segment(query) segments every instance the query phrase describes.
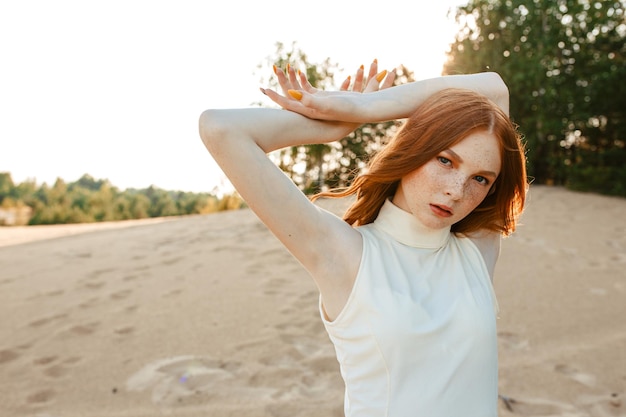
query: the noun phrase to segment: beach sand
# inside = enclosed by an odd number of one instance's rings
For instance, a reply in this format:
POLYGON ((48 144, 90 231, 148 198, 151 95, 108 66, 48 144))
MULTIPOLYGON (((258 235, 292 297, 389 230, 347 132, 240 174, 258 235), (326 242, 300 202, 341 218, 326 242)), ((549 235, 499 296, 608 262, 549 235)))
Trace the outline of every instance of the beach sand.
MULTIPOLYGON (((322 326, 317 309, 317 290, 308 275, 248 209, 209 215, 91 225, 0 228, 0 415, 7 417, 145 416, 342 417, 343 386, 332 346, 322 326)), ((526 212, 516 234, 504 240, 495 285, 499 303, 500 416, 626 416, 626 199, 572 192, 556 187, 532 186, 526 212)), ((320 204, 340 214, 347 201, 324 201, 320 204)))

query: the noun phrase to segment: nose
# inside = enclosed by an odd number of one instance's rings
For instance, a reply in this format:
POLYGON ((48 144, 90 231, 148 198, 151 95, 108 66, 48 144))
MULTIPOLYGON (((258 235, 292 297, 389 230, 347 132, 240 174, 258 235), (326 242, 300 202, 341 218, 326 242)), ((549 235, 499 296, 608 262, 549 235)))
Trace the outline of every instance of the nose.
POLYGON ((459 200, 463 196, 465 185, 465 180, 459 175, 451 175, 446 184, 445 194, 449 196, 454 200, 459 200))

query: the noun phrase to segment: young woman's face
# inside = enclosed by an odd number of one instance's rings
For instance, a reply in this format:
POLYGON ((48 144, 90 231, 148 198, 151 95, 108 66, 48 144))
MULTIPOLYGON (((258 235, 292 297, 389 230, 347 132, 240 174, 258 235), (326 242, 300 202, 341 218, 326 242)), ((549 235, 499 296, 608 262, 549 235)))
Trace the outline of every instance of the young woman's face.
POLYGON ((433 159, 421 167, 402 178, 393 200, 394 204, 415 216, 427 227, 437 229, 450 226, 466 217, 483 201, 500 172, 501 167, 500 144, 495 135, 486 131, 479 131, 471 134, 456 144, 441 152, 433 159))

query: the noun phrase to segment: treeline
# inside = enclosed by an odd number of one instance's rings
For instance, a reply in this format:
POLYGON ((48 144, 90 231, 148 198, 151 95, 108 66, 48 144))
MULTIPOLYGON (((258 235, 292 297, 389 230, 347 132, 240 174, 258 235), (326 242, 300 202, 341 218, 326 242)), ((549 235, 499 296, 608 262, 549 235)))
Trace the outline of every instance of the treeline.
MULTIPOLYGON (((456 8, 456 19, 460 29, 450 47, 442 73, 446 75, 496 71, 503 77, 510 90, 510 114, 525 138, 529 179, 536 184, 560 185, 572 189, 626 197, 626 68, 626 0, 468 0, 467 4, 456 8)), ((347 187, 369 158, 395 131, 398 125, 378 123, 364 126, 337 143, 296 147, 280 151, 275 157, 279 165, 306 194, 334 187, 347 187)), ((265 61, 284 69, 289 64, 306 70, 309 81, 320 90, 335 86, 333 76, 338 66, 328 61, 316 64, 308 61, 305 53, 294 48, 287 50, 280 42, 275 53, 265 61)), ((398 84, 413 80, 411 72, 405 67, 398 72, 398 84)), ((260 84, 278 88, 275 79, 262 79, 260 84)), ((271 74, 271 69, 260 66, 266 74, 271 74)))
POLYGON ((15 185, 9 173, 0 173, 0 208, 7 212, 13 210, 29 212, 28 224, 33 225, 97 222, 209 213, 240 208, 244 206, 243 200, 235 194, 219 197, 209 193, 196 193, 177 191, 168 191, 152 186, 145 189, 132 189, 120 190, 105 179, 95 179, 86 173, 78 181, 67 183, 59 178, 51 187, 45 183, 38 185, 33 181, 25 181, 15 185))
POLYGON ((469 0, 466 6, 458 7, 456 17, 461 28, 450 48, 444 74, 470 73, 489 70, 498 72, 507 83, 510 91, 510 113, 525 137, 528 151, 528 171, 537 183, 563 185, 572 189, 626 197, 626 58, 626 0, 469 0))

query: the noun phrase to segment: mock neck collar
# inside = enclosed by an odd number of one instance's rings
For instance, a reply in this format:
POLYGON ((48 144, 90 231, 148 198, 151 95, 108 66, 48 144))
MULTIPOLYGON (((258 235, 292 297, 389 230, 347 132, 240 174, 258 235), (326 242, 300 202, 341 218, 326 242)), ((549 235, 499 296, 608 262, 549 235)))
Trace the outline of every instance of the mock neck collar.
POLYGON ((401 243, 412 247, 437 249, 443 247, 446 243, 450 236, 450 227, 439 229, 431 229, 422 224, 416 217, 393 204, 390 200, 386 200, 373 224, 377 228, 392 236, 396 240, 401 243))

